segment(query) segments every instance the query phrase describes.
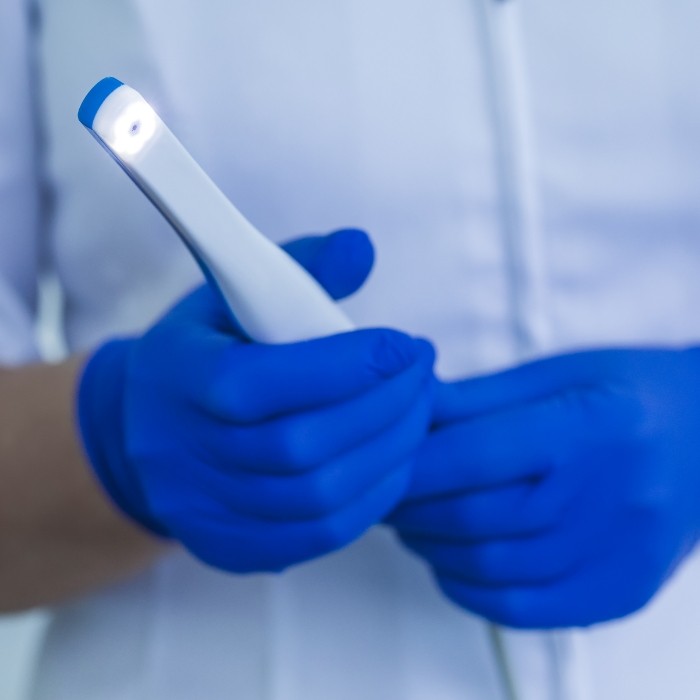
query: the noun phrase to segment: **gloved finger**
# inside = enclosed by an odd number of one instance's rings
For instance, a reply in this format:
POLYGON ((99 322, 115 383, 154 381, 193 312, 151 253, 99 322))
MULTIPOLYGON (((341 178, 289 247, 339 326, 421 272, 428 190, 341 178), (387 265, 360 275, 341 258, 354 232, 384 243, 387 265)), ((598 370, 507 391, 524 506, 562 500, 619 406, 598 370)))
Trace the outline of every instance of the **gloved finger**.
MULTIPOLYGON (((569 470, 553 469, 545 476, 531 478, 495 487, 453 493, 414 500, 409 495, 389 517, 387 522, 408 535, 429 536, 473 542, 532 535, 556 526, 571 513, 572 504, 581 498, 581 493, 588 493, 583 487, 582 481, 599 481, 595 469, 585 470, 574 477, 569 470)), ((597 512, 601 512, 605 498, 597 498, 595 505, 597 512)), ((417 461, 414 471, 424 467, 417 461)))
POLYGON ((405 414, 382 434, 314 471, 286 477, 279 477, 232 470, 226 473, 218 469, 204 468, 202 475, 207 481, 207 488, 231 509, 259 519, 285 521, 317 518, 341 510, 362 496, 393 471, 409 462, 424 437, 430 419, 431 405, 429 394, 425 393, 405 414))
POLYGON ((371 271, 374 261, 374 251, 370 238, 365 232, 355 229, 343 229, 325 236, 308 236, 285 243, 282 248, 295 259, 325 288, 329 295, 335 299, 341 299, 350 295, 362 286, 371 271))
MULTIPOLYGON (((355 229, 344 229, 326 235, 306 236, 284 243, 281 247, 316 279, 334 299, 342 299, 360 288, 371 271, 374 261, 374 251, 371 241, 365 232, 355 229)), ((195 318, 200 326, 207 326, 233 336, 232 340, 242 340, 246 338, 237 321, 232 315, 223 298, 213 284, 205 283, 189 293, 165 315, 174 319, 195 318)))
POLYGON ((527 479, 545 477, 559 458, 559 454, 569 446, 570 436, 578 426, 578 416, 574 417, 566 402, 549 400, 521 406, 499 413, 488 414, 472 420, 447 425, 432 432, 417 455, 413 481, 406 497, 407 501, 422 500, 440 495, 504 486, 527 479))
POLYGON ((250 424, 297 412, 348 400, 417 364, 432 365, 435 353, 426 341, 414 339, 397 331, 386 329, 368 329, 298 343, 282 345, 240 345, 222 349, 220 356, 210 365, 210 375, 194 400, 204 410, 217 418, 240 424, 250 424))
POLYGON ((519 404, 539 401, 558 393, 566 392, 594 385, 607 375, 609 368, 620 366, 615 352, 610 349, 553 356, 501 372, 452 383, 441 383, 436 394, 434 424, 440 425, 469 419, 484 414, 511 408, 519 404))
POLYGON ((405 501, 388 517, 387 522, 406 535, 443 538, 463 542, 474 542, 533 534, 552 527, 560 519, 563 504, 554 498, 536 499, 538 507, 533 507, 533 494, 542 486, 540 481, 529 481, 525 480, 499 488, 487 489, 415 502, 405 501))
MULTIPOLYGON (((161 321, 159 331, 164 332, 177 328, 180 333, 190 333, 184 338, 192 337, 196 339, 209 337, 220 341, 219 334, 224 333, 228 335, 238 330, 232 326, 230 313, 223 298, 216 288, 208 283, 199 286, 187 294, 167 312, 161 321)), ((236 335, 232 340, 243 340, 236 335)))
POLYGON ((650 601, 661 583, 655 579, 635 581, 629 579, 629 569, 623 565, 611 567, 608 562, 601 561, 559 579, 542 584, 495 587, 476 585, 440 572, 436 572, 438 584, 445 595, 459 606, 500 625, 524 629, 547 629, 589 626, 594 623, 616 619, 637 611, 650 601), (611 595, 611 591, 625 591, 625 595, 611 595))
POLYGON ((345 508, 321 519, 290 522, 258 521, 231 512, 222 505, 217 513, 203 512, 197 520, 188 523, 187 529, 172 534, 207 563, 217 568, 242 573, 265 571, 282 571, 290 565, 313 559, 343 548, 358 538, 385 516, 401 498, 410 477, 410 464, 391 472, 372 488, 345 508))
POLYGON ((600 528, 591 524, 589 519, 568 521, 563 525, 532 536, 511 538, 474 543, 462 543, 435 538, 401 534, 401 539, 407 547, 429 562, 433 568, 442 574, 479 586, 492 587, 548 583, 572 573, 603 553, 610 544, 601 542, 600 528))
MULTIPOLYGON (((427 353, 425 359, 416 363, 400 374, 390 378, 366 392, 345 402, 281 417, 267 422, 242 427, 205 420, 197 432, 202 451, 209 455, 213 464, 218 464, 225 472, 231 467, 256 473, 287 475, 311 471, 381 435, 409 412, 417 402, 425 403, 428 396, 432 399, 431 366, 431 355, 427 353)), ((421 432, 421 437, 425 437, 427 424, 421 432)))

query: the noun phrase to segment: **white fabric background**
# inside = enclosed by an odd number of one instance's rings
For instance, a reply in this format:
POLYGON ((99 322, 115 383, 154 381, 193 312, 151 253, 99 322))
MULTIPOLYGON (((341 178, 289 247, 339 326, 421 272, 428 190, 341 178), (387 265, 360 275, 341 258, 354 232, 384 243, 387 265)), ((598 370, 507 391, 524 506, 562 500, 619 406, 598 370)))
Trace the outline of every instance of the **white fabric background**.
POLYGON ((44 612, 33 613, 0 617, 0 697, 4 700, 23 700, 26 692, 31 675, 36 652, 46 620, 44 612))

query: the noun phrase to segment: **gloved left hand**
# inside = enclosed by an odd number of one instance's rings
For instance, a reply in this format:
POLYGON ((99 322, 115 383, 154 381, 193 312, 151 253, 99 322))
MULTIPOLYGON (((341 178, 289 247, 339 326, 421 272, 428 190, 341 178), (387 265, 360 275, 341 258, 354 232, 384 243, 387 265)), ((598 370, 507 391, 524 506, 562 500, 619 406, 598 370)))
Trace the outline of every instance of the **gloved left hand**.
POLYGON ((700 529, 700 349, 681 350, 612 350, 577 353, 536 362, 510 371, 439 387, 434 430, 419 455, 412 487, 403 505, 389 518, 405 544, 430 564, 442 589, 454 602, 495 622, 515 627, 540 628, 587 625, 631 614, 650 600, 696 543, 700 529))

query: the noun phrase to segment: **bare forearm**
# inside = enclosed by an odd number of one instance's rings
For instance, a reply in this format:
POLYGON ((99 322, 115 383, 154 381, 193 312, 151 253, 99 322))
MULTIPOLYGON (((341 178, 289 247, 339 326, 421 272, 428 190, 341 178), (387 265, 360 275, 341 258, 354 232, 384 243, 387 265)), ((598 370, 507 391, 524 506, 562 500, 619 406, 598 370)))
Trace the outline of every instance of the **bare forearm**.
POLYGON ((0 370, 0 549, 0 611, 17 610, 56 602, 87 591, 144 567, 163 549, 163 545, 129 522, 106 498, 87 465, 76 433, 73 410, 75 383, 81 364, 80 359, 75 358, 59 365, 40 365, 0 370))

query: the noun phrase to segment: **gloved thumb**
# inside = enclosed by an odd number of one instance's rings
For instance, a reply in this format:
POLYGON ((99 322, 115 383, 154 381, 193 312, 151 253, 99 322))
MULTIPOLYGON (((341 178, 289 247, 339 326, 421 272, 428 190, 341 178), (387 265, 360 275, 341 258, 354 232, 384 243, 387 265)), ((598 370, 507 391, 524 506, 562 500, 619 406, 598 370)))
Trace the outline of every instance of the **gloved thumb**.
POLYGON ((368 277, 374 262, 374 249, 369 237, 365 232, 355 229, 343 229, 327 235, 303 237, 284 244, 283 249, 301 264, 326 290, 333 299, 345 298, 359 289, 368 277))

